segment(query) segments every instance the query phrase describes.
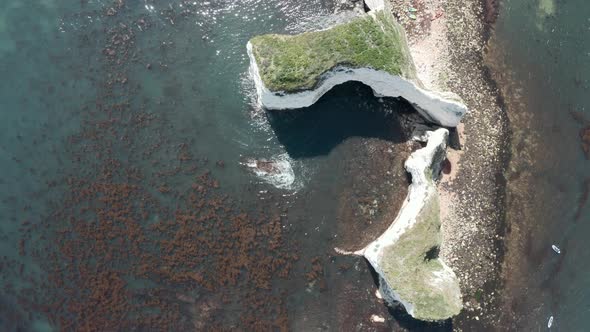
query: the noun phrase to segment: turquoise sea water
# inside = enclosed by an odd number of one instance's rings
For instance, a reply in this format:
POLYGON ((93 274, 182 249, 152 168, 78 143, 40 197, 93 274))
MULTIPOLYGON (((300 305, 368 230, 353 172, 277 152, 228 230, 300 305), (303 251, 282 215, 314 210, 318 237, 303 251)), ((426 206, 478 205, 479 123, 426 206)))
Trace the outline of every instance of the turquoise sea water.
POLYGON ((545 330, 550 316, 554 316, 553 330, 568 331, 586 331, 590 325, 590 290, 588 286, 590 253, 588 238, 590 231, 590 203, 588 199, 590 172, 590 162, 584 154, 580 140, 580 130, 590 125, 590 3, 583 1, 527 0, 523 1, 503 0, 501 6, 499 19, 495 26, 496 47, 502 49, 509 69, 517 82, 508 93, 507 100, 517 100, 519 105, 509 105, 508 110, 517 113, 512 116, 515 139, 513 158, 522 158, 521 167, 507 179, 517 181, 524 174, 529 174, 533 180, 525 201, 517 201, 511 208, 527 212, 509 221, 523 236, 515 240, 520 244, 517 251, 508 253, 518 257, 519 266, 509 266, 508 271, 510 304, 517 318, 512 327, 519 330, 545 330), (550 247, 553 243, 561 249, 561 255, 555 254, 550 247))
POLYGON ((247 40, 256 34, 293 32, 325 26, 340 9, 331 1, 243 1, 215 0, 200 2, 181 0, 147 1, 19 1, 0 1, 0 249, 0 331, 37 331, 68 330, 95 331, 244 329, 249 330, 388 330, 400 327, 375 295, 376 285, 364 259, 335 255, 334 246, 355 249, 387 226, 378 217, 387 213, 393 197, 405 197, 406 176, 400 166, 406 157, 399 119, 409 112, 407 104, 374 98, 369 88, 350 83, 334 90, 310 110, 268 115, 256 106, 245 47, 247 40), (257 160, 271 165, 269 174, 256 174, 246 166, 257 160), (386 318, 382 324, 370 321, 371 314, 386 318))

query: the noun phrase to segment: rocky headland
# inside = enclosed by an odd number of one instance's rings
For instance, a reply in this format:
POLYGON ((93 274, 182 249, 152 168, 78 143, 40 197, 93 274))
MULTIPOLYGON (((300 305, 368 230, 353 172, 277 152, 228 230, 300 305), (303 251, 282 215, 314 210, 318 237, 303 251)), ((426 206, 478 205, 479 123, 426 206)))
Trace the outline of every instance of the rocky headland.
MULTIPOLYGON (((363 255, 378 273, 381 294, 390 305, 401 303, 409 314, 418 319, 428 321, 445 320, 458 314, 462 308, 462 298, 458 280, 454 272, 438 255, 442 241, 439 197, 436 186, 446 154, 449 133, 447 129, 424 126, 425 121, 434 126, 456 127, 468 109, 456 94, 426 88, 417 75, 405 32, 393 15, 390 3, 374 2, 367 4, 371 10, 366 14, 329 29, 292 36, 278 35, 255 36, 247 45, 251 63, 251 72, 256 84, 259 103, 267 109, 303 108, 312 104, 333 87, 348 81, 359 81, 371 87, 376 96, 400 97, 408 101, 424 118, 415 125, 420 132, 413 136, 426 142, 426 146, 414 152, 405 163, 406 169, 413 177, 406 200, 390 226, 382 235, 354 254, 363 255)), ((337 249, 343 254, 347 250, 337 249)))

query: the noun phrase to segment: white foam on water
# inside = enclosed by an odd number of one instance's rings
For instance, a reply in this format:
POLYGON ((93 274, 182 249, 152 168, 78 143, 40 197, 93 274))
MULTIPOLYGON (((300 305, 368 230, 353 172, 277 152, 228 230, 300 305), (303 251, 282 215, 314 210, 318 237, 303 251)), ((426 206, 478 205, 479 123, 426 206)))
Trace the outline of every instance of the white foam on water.
POLYGON ((241 163, 254 173, 257 177, 267 183, 272 185, 277 188, 288 190, 296 190, 300 189, 298 183, 296 181, 295 173, 292 165, 293 161, 286 152, 268 159, 260 159, 248 158, 241 163), (261 163, 265 163, 266 167, 261 167, 261 163))

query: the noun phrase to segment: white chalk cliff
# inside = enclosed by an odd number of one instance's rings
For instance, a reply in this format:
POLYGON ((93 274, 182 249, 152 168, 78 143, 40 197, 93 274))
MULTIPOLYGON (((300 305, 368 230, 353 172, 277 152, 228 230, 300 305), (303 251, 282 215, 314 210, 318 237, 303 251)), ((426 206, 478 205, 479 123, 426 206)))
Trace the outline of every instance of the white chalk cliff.
POLYGON ((384 10, 385 8, 385 4, 384 0, 364 0, 364 4, 372 11, 384 10))
POLYGON ((249 42, 247 46, 250 62, 250 72, 255 82, 259 104, 266 109, 274 110, 303 108, 311 106, 335 86, 350 81, 360 82, 372 88, 374 94, 378 97, 400 97, 407 100, 427 121, 447 127, 456 127, 467 111, 466 106, 453 93, 443 93, 430 91, 419 87, 415 82, 396 75, 392 75, 386 72, 369 68, 351 68, 344 66, 338 66, 322 75, 318 86, 310 90, 292 93, 288 93, 281 91, 271 91, 265 85, 260 76, 258 66, 252 51, 252 46, 249 42))

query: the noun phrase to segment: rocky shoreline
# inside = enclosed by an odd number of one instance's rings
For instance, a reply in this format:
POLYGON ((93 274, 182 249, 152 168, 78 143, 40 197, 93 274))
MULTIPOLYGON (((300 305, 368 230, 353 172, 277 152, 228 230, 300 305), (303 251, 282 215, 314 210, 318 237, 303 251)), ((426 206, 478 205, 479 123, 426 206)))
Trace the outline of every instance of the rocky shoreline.
POLYGON ((399 0, 392 0, 394 14, 397 16, 409 35, 410 47, 420 77, 429 78, 423 83, 431 88, 444 88, 457 93, 464 101, 470 110, 455 133, 456 142, 451 142, 448 158, 451 162, 451 171, 443 177, 440 185, 443 232, 443 244, 440 254, 456 272, 460 280, 465 308, 452 323, 455 330, 479 330, 493 328, 499 321, 500 292, 502 285, 501 268, 504 254, 505 212, 505 180, 503 175, 508 161, 509 131, 507 116, 503 110, 500 95, 489 75, 484 62, 487 40, 488 18, 495 15, 485 1, 463 1, 427 0, 420 2, 415 20, 409 17, 407 4, 399 0))

